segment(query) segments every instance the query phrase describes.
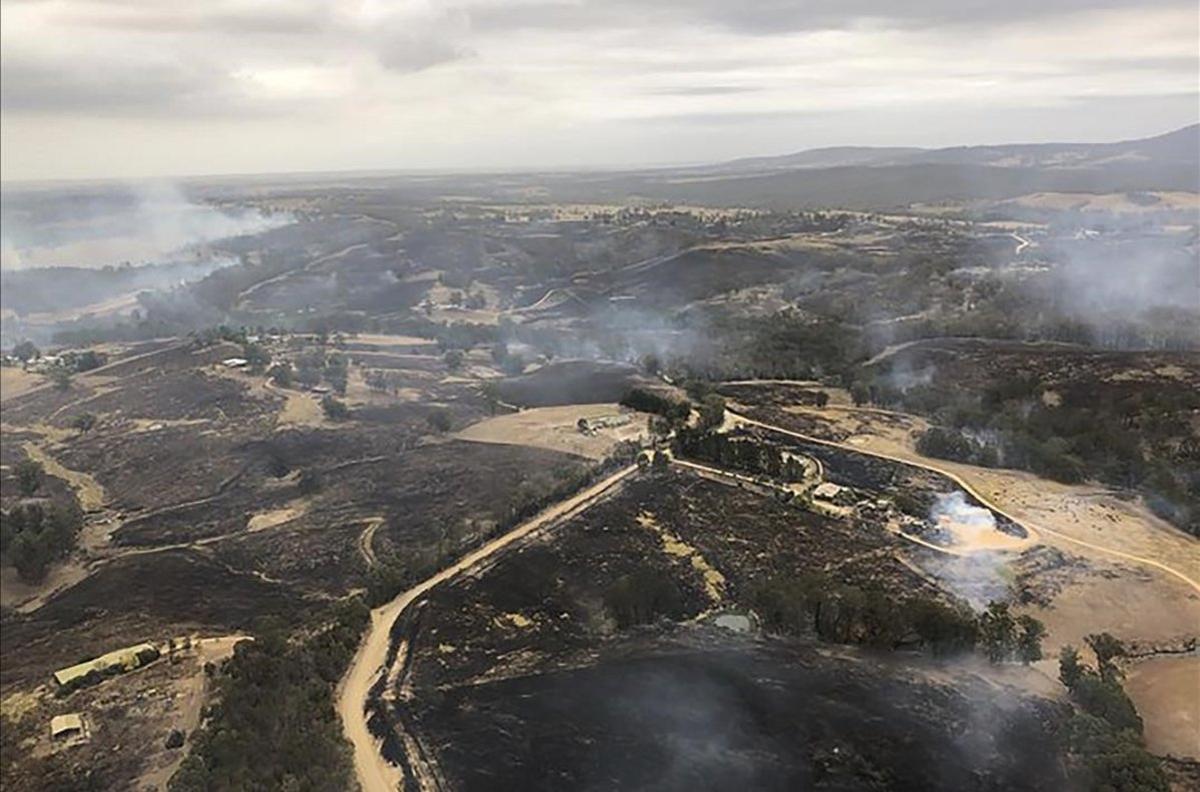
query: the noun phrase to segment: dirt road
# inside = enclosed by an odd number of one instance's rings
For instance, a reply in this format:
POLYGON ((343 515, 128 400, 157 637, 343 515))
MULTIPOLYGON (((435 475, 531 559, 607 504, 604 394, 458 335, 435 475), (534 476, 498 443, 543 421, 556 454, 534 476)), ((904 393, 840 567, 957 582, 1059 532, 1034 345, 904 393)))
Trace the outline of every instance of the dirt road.
POLYGON ((1032 244, 1029 240, 1021 236, 1016 232, 1014 231, 1009 234, 1011 238, 1018 243, 1013 254, 1018 256, 1022 253, 1024 249, 1032 244))
MULTIPOLYGON (((520 525, 469 554, 371 613, 371 625, 338 689, 337 705, 345 734, 353 746, 356 773, 362 792, 393 792, 403 780, 403 771, 385 759, 380 750, 380 742, 370 733, 366 709, 369 691, 380 675, 384 672, 392 625, 411 606, 434 587, 467 571, 517 541, 546 526, 581 510, 637 470, 636 464, 618 471, 565 500, 553 505, 520 525)), ((414 779, 421 790, 437 790, 437 782, 431 775, 414 779)), ((422 763, 413 763, 419 774, 422 763)))

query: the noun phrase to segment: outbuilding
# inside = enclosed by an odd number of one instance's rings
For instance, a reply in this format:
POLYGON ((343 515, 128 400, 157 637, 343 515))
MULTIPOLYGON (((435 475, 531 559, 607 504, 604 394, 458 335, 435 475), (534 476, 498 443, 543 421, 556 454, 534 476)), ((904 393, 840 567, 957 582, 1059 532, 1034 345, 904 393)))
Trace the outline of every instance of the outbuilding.
POLYGON ((84 721, 81 713, 70 713, 56 716, 51 719, 50 726, 51 737, 54 742, 62 743, 85 739, 87 735, 84 721))

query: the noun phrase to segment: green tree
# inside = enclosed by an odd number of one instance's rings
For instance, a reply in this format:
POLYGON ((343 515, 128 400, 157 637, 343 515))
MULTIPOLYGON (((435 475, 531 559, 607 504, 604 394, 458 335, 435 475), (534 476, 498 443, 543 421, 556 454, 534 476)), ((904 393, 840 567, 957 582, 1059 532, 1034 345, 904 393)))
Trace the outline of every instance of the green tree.
POLYGON ((992 662, 1000 662, 1012 657, 1016 643, 1016 623, 1006 603, 994 601, 989 603, 979 620, 979 631, 980 641, 987 656, 992 662))
POLYGON ((16 344, 13 349, 13 356, 25 363, 40 357, 40 350, 30 341, 26 339, 16 344))
POLYGON ((243 356, 247 361, 249 370, 254 373, 260 373, 267 369, 271 361, 271 356, 265 347, 258 343, 248 342, 242 345, 243 356))
POLYGON ((350 411, 347 405, 342 401, 331 395, 326 395, 321 402, 322 409, 326 417, 332 420, 339 421, 344 420, 350 417, 350 411))
POLYGON ((70 421, 70 426, 81 433, 88 433, 95 425, 97 421, 95 414, 88 412, 77 414, 70 421))
POLYGON ((719 428, 724 421, 726 406, 725 399, 718 395, 712 394, 704 398, 699 408, 699 419, 697 428, 703 431, 711 431, 719 428))
POLYGON ((663 617, 673 619, 681 618, 683 611, 683 598, 672 578, 650 569, 639 569, 638 571, 620 578, 613 583, 605 593, 604 602, 607 610, 621 630, 639 624, 649 623, 663 617))
POLYGON ((495 415, 500 399, 499 386, 493 381, 485 381, 480 386, 480 392, 484 399, 488 407, 490 414, 495 415))
POLYGON ((460 369, 464 363, 465 357, 464 353, 460 350, 452 349, 444 353, 443 360, 449 370, 456 371, 460 369))
POLYGON ((1043 656, 1041 643, 1046 634, 1045 626, 1041 621, 1027 614, 1021 614, 1017 619, 1016 653, 1023 663, 1028 664, 1040 660, 1043 656))
POLYGON ((293 383, 293 371, 290 364, 284 362, 282 363, 277 363, 270 368, 267 373, 268 377, 273 384, 282 388, 290 388, 293 383))
POLYGON ((17 463, 15 470, 19 492, 25 496, 31 496, 38 491, 44 481, 44 468, 40 462, 30 459, 26 459, 17 463))
POLYGON ((1124 676, 1114 662, 1117 658, 1125 656, 1126 652, 1124 644, 1114 636, 1107 632, 1087 635, 1084 639, 1096 656, 1098 668, 1101 675, 1107 678, 1111 677, 1117 678, 1124 676))
POLYGON ((1081 663, 1078 651, 1072 645, 1066 645, 1060 650, 1059 661, 1059 679, 1068 690, 1073 689, 1085 672, 1085 668, 1081 663))
POLYGON ((431 428, 438 433, 444 433, 450 430, 452 423, 452 418, 450 412, 443 408, 438 408, 427 414, 427 421, 431 428))
POLYGON ((48 374, 51 381, 55 388, 60 391, 65 391, 71 388, 72 382, 72 376, 70 371, 64 366, 58 365, 50 368, 48 374))

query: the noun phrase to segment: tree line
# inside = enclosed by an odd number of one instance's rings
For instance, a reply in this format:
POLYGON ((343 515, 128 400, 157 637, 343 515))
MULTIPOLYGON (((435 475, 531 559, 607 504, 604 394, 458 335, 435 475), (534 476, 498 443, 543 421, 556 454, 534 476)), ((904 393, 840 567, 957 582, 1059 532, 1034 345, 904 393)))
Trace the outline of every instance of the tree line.
POLYGON ((779 575, 760 582, 751 589, 750 600, 766 631, 784 634, 814 634, 828 642, 865 645, 887 649, 918 646, 940 656, 979 650, 993 662, 1017 660, 1028 664, 1042 658, 1041 642, 1046 630, 1040 621, 1028 615, 1014 616, 1005 602, 992 602, 978 615, 963 603, 950 603, 921 594, 899 600, 876 585, 861 587, 833 581, 821 573, 810 573, 797 576, 779 575))
MULTIPOLYGON (((8 510, 0 513, 0 559, 3 563, 14 566, 20 578, 27 583, 35 583, 42 580, 53 562, 68 555, 75 547, 78 534, 83 522, 83 514, 73 498, 68 502, 46 502, 41 500, 19 503, 8 510)), ((43 466, 35 460, 25 459, 14 466, 18 491, 26 498, 36 495, 44 484, 45 476, 43 466)))
POLYGON ((1117 663, 1125 654, 1124 644, 1109 633, 1088 635, 1085 639, 1096 658, 1096 667, 1091 667, 1083 662, 1078 651, 1070 645, 1061 650, 1059 663, 1060 679, 1068 691, 1072 707, 1072 713, 1064 729, 1064 740, 1072 772, 1082 788, 1115 792, 1167 792, 1169 785, 1160 763, 1145 750, 1143 743, 1143 722, 1121 684, 1123 673, 1117 663))
POLYGON ((275 792, 339 792, 353 786, 352 756, 335 709, 335 688, 353 656, 369 618, 369 610, 360 598, 339 602, 318 627, 290 637, 280 624, 266 620, 255 631, 255 640, 238 643, 232 657, 219 669, 214 669, 216 703, 207 708, 205 720, 193 738, 193 748, 169 783, 170 792, 275 792))
POLYGON ((755 476, 766 476, 777 481, 794 482, 803 480, 806 466, 794 455, 783 451, 774 445, 749 438, 732 438, 726 435, 698 428, 677 430, 674 447, 680 455, 708 462, 718 467, 740 471, 755 476))

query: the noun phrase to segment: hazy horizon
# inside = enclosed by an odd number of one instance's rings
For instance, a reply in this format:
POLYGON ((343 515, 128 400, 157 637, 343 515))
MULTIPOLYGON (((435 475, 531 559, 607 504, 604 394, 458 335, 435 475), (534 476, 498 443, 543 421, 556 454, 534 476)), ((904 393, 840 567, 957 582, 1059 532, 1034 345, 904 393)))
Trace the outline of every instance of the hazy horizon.
POLYGON ((693 164, 843 145, 938 147, 1003 143, 1100 142, 1153 136, 1194 123, 1200 115, 1200 12, 1194 4, 1167 0, 1056 0, 1044 3, 953 3, 936 0, 903 6, 872 2, 769 3, 746 9, 713 2, 668 2, 644 9, 633 3, 465 0, 453 2, 268 2, 233 0, 187 9, 143 0, 3 0, 1 169, 4 182, 372 171, 588 170, 693 164))
POLYGON ((0 182, 8 189, 72 187, 93 185, 148 184, 162 184, 264 178, 321 178, 387 176, 416 176, 563 173, 599 173, 641 170, 681 168, 714 165, 746 159, 770 158, 826 149, 851 148, 908 148, 928 150, 1034 144, 1101 144, 1153 138, 1198 125, 1194 122, 1130 137, 1085 139, 1008 140, 986 140, 931 146, 903 144, 839 143, 778 151, 754 152, 727 158, 636 163, 563 164, 495 166, 466 166, 356 167, 337 169, 308 169, 267 171, 168 173, 136 176, 52 177, 21 179, 1 178, 0 182))

